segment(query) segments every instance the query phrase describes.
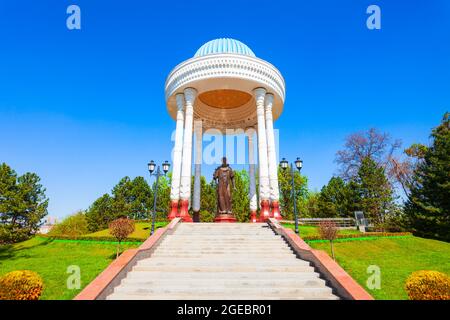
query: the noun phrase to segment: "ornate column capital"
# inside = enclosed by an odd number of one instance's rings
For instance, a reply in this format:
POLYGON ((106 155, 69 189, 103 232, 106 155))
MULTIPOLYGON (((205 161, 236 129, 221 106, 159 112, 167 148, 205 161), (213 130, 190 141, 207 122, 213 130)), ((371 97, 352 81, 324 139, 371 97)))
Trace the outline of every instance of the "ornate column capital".
POLYGON ((186 102, 187 105, 193 105, 196 97, 197 95, 197 90, 193 88, 188 88, 184 89, 184 95, 186 102))
POLYGON ((260 87, 253 90, 253 93, 255 97, 256 103, 257 105, 265 103, 264 102, 265 97, 267 90, 264 88, 260 87))
POLYGON ((184 107, 184 94, 180 93, 178 93, 177 95, 176 93, 176 98, 177 110, 179 111, 183 111, 184 107))
POLYGON ((270 93, 267 93, 265 96, 265 105, 266 109, 268 108, 272 109, 273 102, 274 100, 274 95, 270 93))

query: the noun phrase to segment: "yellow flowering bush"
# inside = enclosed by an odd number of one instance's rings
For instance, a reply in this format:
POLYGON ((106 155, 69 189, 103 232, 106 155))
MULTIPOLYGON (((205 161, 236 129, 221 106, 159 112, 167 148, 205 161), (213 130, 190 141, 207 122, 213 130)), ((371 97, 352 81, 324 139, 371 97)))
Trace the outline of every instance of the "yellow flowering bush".
POLYGON ((36 273, 32 271, 28 270, 20 270, 18 271, 13 271, 7 274, 0 278, 0 300, 38 300, 42 293, 43 289, 43 282, 40 276, 36 273))
POLYGON ((421 270, 414 272, 410 275, 406 281, 406 290, 408 294, 410 300, 450 300, 450 277, 443 273, 436 271, 421 270))

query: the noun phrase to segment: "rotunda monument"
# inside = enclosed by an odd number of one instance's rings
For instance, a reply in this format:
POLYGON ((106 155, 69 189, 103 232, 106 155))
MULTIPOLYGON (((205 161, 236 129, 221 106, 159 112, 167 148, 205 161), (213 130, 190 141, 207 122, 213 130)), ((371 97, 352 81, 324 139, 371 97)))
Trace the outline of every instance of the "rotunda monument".
POLYGON ((179 216, 184 221, 193 221, 188 211, 190 205, 195 213, 200 211, 200 185, 201 163, 195 163, 194 190, 191 190, 193 136, 195 132, 195 145, 196 159, 201 158, 202 148, 202 131, 194 127, 194 121, 202 121, 203 130, 214 129, 219 130, 225 134, 225 129, 244 129, 248 140, 248 150, 250 189, 249 196, 250 202, 249 213, 252 222, 264 221, 271 217, 281 219, 279 204, 278 170, 273 123, 282 113, 285 97, 285 82, 280 72, 270 63, 257 57, 250 48, 241 42, 233 39, 222 38, 210 41, 200 47, 193 57, 177 65, 168 75, 165 86, 165 95, 168 112, 176 122, 175 144, 173 154, 173 167, 171 189, 171 209, 169 213, 169 220, 179 216), (257 219, 256 214, 258 208, 255 179, 256 167, 258 170, 260 215, 257 219), (256 166, 253 149, 255 131, 257 138, 258 162, 256 166), (189 202, 193 191, 192 204, 189 202))

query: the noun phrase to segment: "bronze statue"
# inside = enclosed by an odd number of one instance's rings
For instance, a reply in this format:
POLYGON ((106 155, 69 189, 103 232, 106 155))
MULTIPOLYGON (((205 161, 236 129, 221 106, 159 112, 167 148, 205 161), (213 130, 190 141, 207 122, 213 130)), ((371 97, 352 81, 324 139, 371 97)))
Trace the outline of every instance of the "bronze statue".
POLYGON ((226 157, 222 157, 222 165, 217 168, 214 173, 213 178, 217 185, 217 195, 218 215, 226 214, 231 215, 232 211, 231 186, 234 190, 234 173, 230 166, 227 163, 226 157))

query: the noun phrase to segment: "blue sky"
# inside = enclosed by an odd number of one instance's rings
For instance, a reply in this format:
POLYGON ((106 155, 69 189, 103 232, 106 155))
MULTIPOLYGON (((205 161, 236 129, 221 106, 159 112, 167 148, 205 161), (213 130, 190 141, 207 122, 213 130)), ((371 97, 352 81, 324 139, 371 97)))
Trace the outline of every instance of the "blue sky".
MULTIPOLYGON (((309 178, 310 188, 319 189, 336 173, 335 154, 348 134, 374 126, 402 140, 405 146, 415 142, 427 143, 430 130, 450 108, 450 4, 448 0, 408 1, 355 0, 277 1, 174 1, 26 0, 1 0, 0 8, 0 162, 6 162, 20 174, 30 170, 39 174, 50 198, 49 215, 62 217, 78 209, 85 209, 100 195, 108 191, 125 175, 147 177, 146 164, 151 158, 159 163, 169 158, 172 146, 170 139, 175 124, 166 111, 164 96, 164 79, 176 64, 191 57, 202 44, 214 38, 225 37, 235 38, 247 44, 257 56, 274 64, 285 77, 287 88, 285 108, 275 127, 280 130, 280 156, 293 160, 299 155, 304 161, 304 172, 309 178), (366 29, 366 8, 371 4, 380 5, 382 12, 382 29, 373 31, 366 29), (82 15, 81 30, 69 31, 66 27, 66 8, 71 4, 80 5, 82 15)), ((205 168, 208 177, 212 168, 205 168)))

